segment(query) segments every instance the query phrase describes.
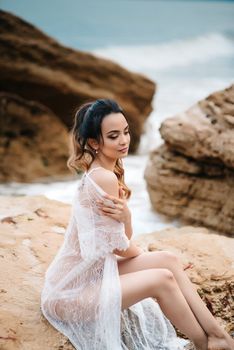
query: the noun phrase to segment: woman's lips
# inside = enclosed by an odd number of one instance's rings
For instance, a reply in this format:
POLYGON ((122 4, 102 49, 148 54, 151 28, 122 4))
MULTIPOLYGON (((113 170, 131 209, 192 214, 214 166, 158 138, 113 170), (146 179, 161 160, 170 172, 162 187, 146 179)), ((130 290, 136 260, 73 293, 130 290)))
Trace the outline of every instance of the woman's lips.
POLYGON ((126 147, 120 150, 118 151, 121 152, 126 152, 128 149, 128 147, 126 147))

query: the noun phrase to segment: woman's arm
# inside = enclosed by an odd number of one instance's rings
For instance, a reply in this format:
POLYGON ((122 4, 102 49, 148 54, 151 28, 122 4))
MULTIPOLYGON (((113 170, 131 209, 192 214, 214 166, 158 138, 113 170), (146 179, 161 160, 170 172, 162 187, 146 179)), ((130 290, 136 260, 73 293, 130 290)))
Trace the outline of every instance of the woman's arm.
POLYGON ((125 227, 125 233, 129 240, 131 239, 133 233, 132 226, 131 217, 131 213, 129 209, 129 215, 127 219, 126 219, 124 223, 125 227))
MULTIPOLYGON (((131 258, 139 255, 144 252, 143 250, 130 241, 130 245, 128 249, 124 251, 115 249, 113 252, 115 254, 119 256, 127 258, 131 258)), ((131 217, 131 213, 129 209, 127 208, 124 209, 127 211, 126 218, 124 221, 125 233, 129 240, 131 239, 133 233, 132 226, 131 217)), ((108 197, 109 200, 112 197, 108 197)), ((126 204, 125 202, 125 206, 127 206, 126 204)))
MULTIPOLYGON (((107 201, 103 200, 98 201, 97 204, 103 215, 106 215, 124 223, 125 229, 125 233, 129 240, 131 239, 133 233, 131 219, 131 213, 127 205, 126 200, 123 199, 123 194, 122 189, 119 189, 118 181, 116 175, 111 172, 100 172, 95 174, 96 175, 95 180, 98 184, 108 194, 105 197, 107 201), (110 207, 115 204, 116 208, 110 207)), ((144 252, 143 250, 130 241, 130 247, 126 250, 120 250, 114 249, 113 253, 119 256, 129 258, 134 257, 144 252)))
POLYGON ((142 249, 134 244, 131 240, 130 243, 130 245, 128 249, 124 251, 115 249, 113 252, 115 254, 122 257, 128 258, 132 258, 137 256, 143 253, 144 253, 143 249, 142 249))

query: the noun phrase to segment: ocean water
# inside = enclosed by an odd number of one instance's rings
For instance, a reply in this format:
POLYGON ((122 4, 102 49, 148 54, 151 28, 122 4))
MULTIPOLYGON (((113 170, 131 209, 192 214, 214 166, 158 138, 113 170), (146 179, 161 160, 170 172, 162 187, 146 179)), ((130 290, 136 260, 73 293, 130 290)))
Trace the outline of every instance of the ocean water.
MULTIPOLYGON (((185 110, 198 101, 213 92, 225 88, 234 82, 234 1, 147 1, 142 0, 86 2, 75 0, 67 2, 60 0, 47 2, 44 0, 32 3, 28 0, 23 0, 19 2, 2 0, 0 4, 1 8, 12 12, 24 18, 37 26, 50 35, 56 38, 65 45, 90 52, 100 57, 104 57, 116 62, 130 70, 144 74, 157 83, 157 92, 153 101, 154 109, 145 124, 145 132, 142 136, 140 145, 137 154, 128 156, 124 161, 126 172, 126 181, 134 192, 128 204, 132 210, 134 235, 151 232, 169 226, 180 226, 177 220, 172 221, 154 212, 151 207, 143 177, 149 151, 163 143, 158 130, 162 121, 166 118, 185 110)), ((26 184, 19 184, 13 183, 0 185, 0 194, 23 195, 44 194, 48 197, 70 203, 78 180, 76 181, 66 181, 66 191, 64 191, 64 181, 50 183, 26 184)))
POLYGON ((153 103, 154 109, 147 121, 145 125, 146 134, 142 137, 139 153, 144 154, 159 145, 162 141, 158 130, 161 123, 165 118, 172 116, 187 109, 199 100, 204 98, 214 91, 220 90, 228 86, 234 82, 234 43, 233 39, 220 33, 211 33, 203 36, 182 40, 178 39, 167 43, 160 43, 156 45, 122 46, 109 47, 95 50, 93 52, 100 57, 108 58, 117 62, 128 69, 142 73, 157 83, 158 88, 153 103))

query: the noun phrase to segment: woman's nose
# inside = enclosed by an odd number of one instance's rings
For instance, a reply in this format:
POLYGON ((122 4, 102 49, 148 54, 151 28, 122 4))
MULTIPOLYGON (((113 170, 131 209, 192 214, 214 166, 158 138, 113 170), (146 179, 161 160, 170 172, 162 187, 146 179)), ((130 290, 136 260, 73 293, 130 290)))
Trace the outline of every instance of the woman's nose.
POLYGON ((128 143, 128 134, 124 135, 126 134, 122 134, 120 138, 120 143, 124 145, 128 143))

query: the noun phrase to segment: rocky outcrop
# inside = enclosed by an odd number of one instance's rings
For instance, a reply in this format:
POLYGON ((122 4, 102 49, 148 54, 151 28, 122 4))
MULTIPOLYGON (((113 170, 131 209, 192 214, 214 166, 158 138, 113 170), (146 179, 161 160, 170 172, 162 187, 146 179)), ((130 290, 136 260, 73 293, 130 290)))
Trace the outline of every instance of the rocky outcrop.
POLYGON ((150 198, 154 209, 161 213, 174 217, 179 217, 195 224, 203 225, 233 235, 234 231, 234 85, 229 88, 211 95, 191 108, 186 112, 165 120, 160 127, 160 132, 166 143, 151 153, 145 172, 145 177, 150 198))
POLYGON ((66 342, 65 338, 48 325, 47 321, 42 316, 40 310, 40 294, 43 283, 43 277, 46 267, 51 260, 61 244, 63 240, 61 233, 64 233, 69 213, 69 206, 55 201, 47 200, 45 196, 37 196, 25 198, 1 197, 1 221, 0 226, 1 244, 0 242, 1 278, 0 301, 1 306, 0 325, 0 348, 5 350, 22 349, 28 350, 55 349, 63 349, 70 350, 74 348, 66 342))
POLYGON ((168 228, 156 233, 138 236, 137 244, 149 251, 159 251, 164 250, 173 252, 179 257, 183 264, 184 268, 187 272, 190 279, 196 287, 201 297, 211 312, 226 329, 231 334, 234 330, 232 310, 234 287, 234 271, 233 262, 234 239, 216 234, 205 228, 199 227, 185 226, 181 228, 168 228))
POLYGON ((68 170, 66 164, 68 157, 68 133, 64 124, 46 107, 36 102, 30 102, 12 94, 0 93, 0 156, 1 160, 0 165, 0 182, 13 181, 29 182, 44 177, 58 175, 68 175, 68 170))
MULTIPOLYGON (((70 212, 70 206, 57 201, 50 200, 43 196, 31 196, 29 197, 1 197, 0 206, 1 217, 0 228, 0 259, 1 263, 0 276, 1 283, 0 294, 0 348, 6 350, 20 349, 31 350, 51 350, 55 349, 72 350, 72 346, 66 338, 58 332, 45 320, 40 311, 40 294, 43 284, 45 271, 63 242, 63 235, 66 229, 70 212)), ((169 250, 177 253, 180 257, 189 274, 208 306, 230 332, 234 329, 231 320, 231 308, 230 299, 233 292, 233 279, 232 254, 234 247, 234 240, 230 238, 216 235, 203 228, 184 227, 167 229, 160 232, 140 236, 135 242, 148 250, 169 250)))
POLYGON ((0 65, 0 90, 12 93, 16 93, 25 99, 37 101, 49 108, 70 128, 72 124, 72 115, 75 108, 84 102, 100 98, 114 98, 122 105, 126 112, 132 132, 132 138, 131 151, 135 151, 139 142, 143 128, 143 124, 152 109, 151 103, 155 90, 155 84, 144 76, 130 72, 109 60, 98 58, 91 54, 65 47, 43 33, 32 25, 9 13, 0 11, 0 54, 1 58, 0 65))
POLYGON ((214 93, 190 108, 189 110, 163 122, 160 128, 160 133, 167 144, 174 150, 188 157, 191 157, 196 160, 227 167, 234 169, 234 84, 232 86, 222 91, 214 93))

